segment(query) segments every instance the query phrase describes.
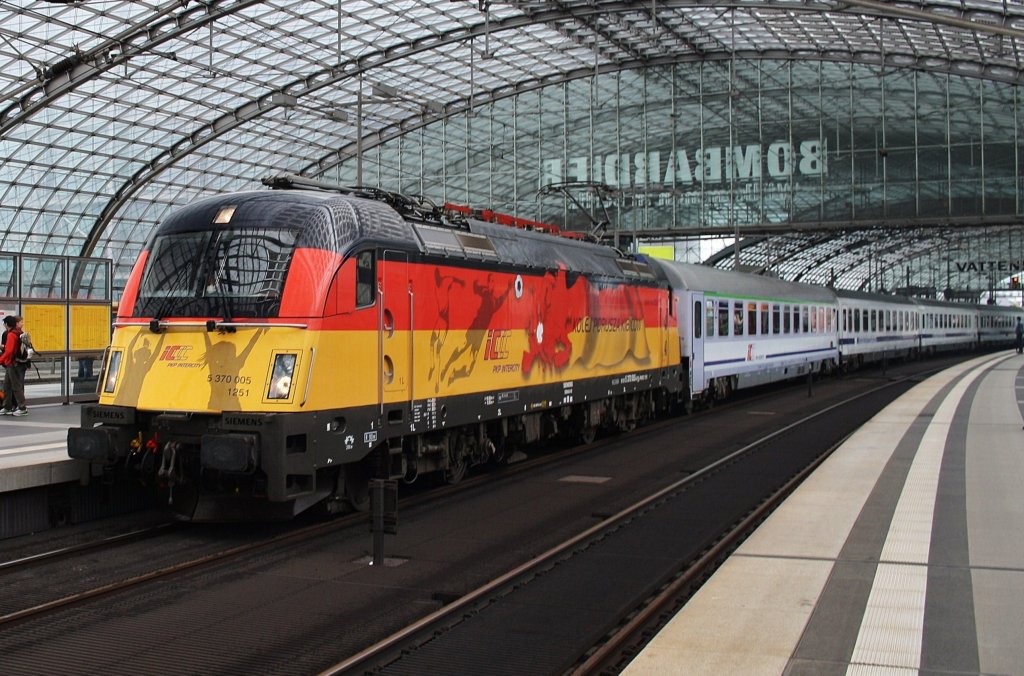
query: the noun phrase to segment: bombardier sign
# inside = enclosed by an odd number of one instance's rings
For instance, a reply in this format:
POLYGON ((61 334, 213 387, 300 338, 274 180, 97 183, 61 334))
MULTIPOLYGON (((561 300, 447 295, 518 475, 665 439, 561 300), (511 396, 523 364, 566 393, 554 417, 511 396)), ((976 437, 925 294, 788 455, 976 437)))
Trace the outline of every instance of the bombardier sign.
POLYGON ((796 176, 817 177, 827 174, 826 146, 821 139, 798 142, 778 141, 766 145, 754 144, 730 146, 708 146, 692 149, 683 148, 664 153, 660 151, 598 155, 591 164, 589 156, 570 157, 563 163, 562 159, 544 159, 542 184, 570 181, 592 181, 623 188, 659 185, 683 188, 710 187, 733 181, 754 181, 766 178, 782 181, 796 176))

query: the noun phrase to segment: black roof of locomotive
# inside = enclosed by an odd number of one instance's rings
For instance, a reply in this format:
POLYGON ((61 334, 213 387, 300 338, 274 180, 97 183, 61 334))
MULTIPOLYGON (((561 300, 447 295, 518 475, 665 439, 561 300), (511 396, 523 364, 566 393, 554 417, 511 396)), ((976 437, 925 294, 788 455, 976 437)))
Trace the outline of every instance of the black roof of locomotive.
POLYGON ((379 246, 458 259, 488 261, 524 268, 551 270, 562 268, 574 273, 653 281, 657 273, 641 259, 631 259, 609 246, 473 219, 457 224, 422 222, 406 218, 384 201, 335 192, 312 190, 279 189, 223 194, 196 201, 174 212, 153 232, 153 237, 174 233, 222 228, 227 229, 270 227, 293 228, 299 231, 296 246, 325 249, 345 255, 357 248, 379 246), (486 243, 483 247, 463 246, 457 243, 445 247, 434 246, 429 230, 476 235, 474 241, 486 243), (229 223, 217 224, 214 219, 225 207, 235 207, 229 223))

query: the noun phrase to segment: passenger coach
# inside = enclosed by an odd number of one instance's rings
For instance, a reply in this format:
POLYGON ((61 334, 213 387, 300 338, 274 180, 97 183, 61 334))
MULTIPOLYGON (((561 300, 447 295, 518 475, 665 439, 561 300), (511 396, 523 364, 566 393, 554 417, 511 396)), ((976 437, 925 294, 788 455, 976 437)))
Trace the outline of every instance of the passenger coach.
POLYGON ((848 290, 835 290, 840 309, 840 335, 839 340, 842 364, 846 368, 856 368, 863 364, 887 358, 903 358, 916 355, 920 348, 919 326, 920 322, 919 306, 912 300, 904 297, 860 292, 848 290))
POLYGON ((732 391, 796 377, 812 372, 829 371, 838 362, 837 299, 828 289, 761 276, 724 271, 704 266, 657 261, 675 291, 682 308, 679 312, 681 351, 687 358, 690 393, 692 398, 723 399, 732 391))

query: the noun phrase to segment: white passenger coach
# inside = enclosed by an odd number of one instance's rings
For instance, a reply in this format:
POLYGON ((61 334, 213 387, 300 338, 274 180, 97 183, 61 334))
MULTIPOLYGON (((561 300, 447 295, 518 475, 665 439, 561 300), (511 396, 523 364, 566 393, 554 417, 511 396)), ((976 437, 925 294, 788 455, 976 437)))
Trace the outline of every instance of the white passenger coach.
POLYGON ((884 358, 911 358, 924 354, 983 347, 988 349, 1013 346, 1017 321, 1024 318, 1022 308, 955 303, 828 288, 779 280, 771 277, 721 270, 706 266, 650 259, 651 266, 663 273, 672 290, 679 329, 681 355, 688 369, 690 399, 721 400, 736 390, 841 367, 848 370, 884 358))
POLYGON ((774 278, 724 271, 704 266, 659 261, 676 295, 682 356, 689 360, 691 398, 724 398, 733 390, 800 376, 810 371, 829 370, 839 361, 836 323, 837 299, 830 290, 810 285, 787 282, 774 278))

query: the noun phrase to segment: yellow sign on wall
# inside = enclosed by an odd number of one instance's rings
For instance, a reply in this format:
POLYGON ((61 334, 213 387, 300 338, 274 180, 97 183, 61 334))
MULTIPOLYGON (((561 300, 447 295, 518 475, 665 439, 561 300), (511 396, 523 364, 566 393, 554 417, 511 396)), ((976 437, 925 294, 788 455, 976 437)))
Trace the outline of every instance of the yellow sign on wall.
POLYGON ((644 245, 642 244, 638 246, 639 253, 655 258, 667 260, 674 260, 675 252, 673 245, 644 245))
POLYGON ((109 305, 82 305, 76 304, 71 306, 71 320, 70 331, 72 351, 88 350, 101 351, 106 348, 110 340, 110 329, 111 311, 109 305))
POLYGON ((31 335, 33 347, 39 352, 66 351, 66 322, 67 314, 64 305, 46 304, 25 304, 23 308, 24 322, 24 329, 31 335))

